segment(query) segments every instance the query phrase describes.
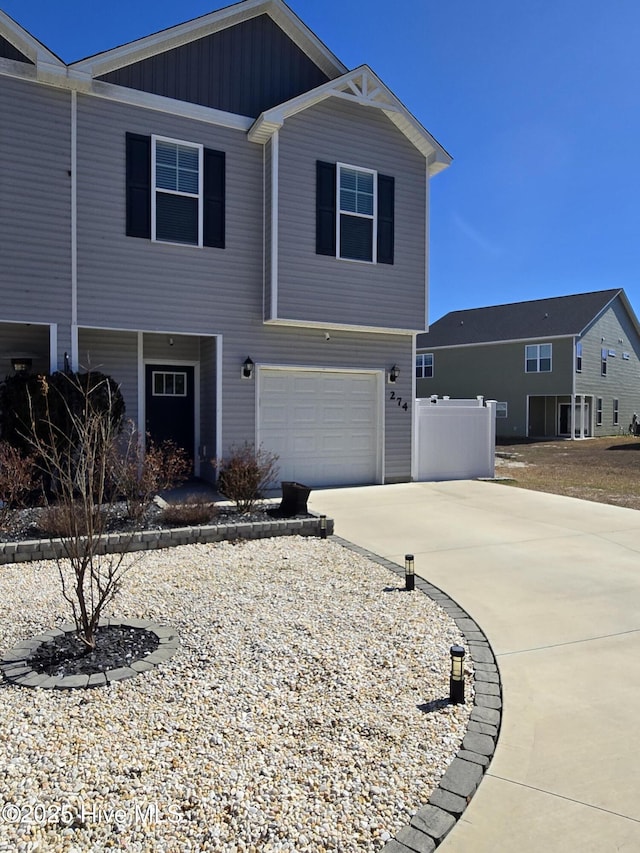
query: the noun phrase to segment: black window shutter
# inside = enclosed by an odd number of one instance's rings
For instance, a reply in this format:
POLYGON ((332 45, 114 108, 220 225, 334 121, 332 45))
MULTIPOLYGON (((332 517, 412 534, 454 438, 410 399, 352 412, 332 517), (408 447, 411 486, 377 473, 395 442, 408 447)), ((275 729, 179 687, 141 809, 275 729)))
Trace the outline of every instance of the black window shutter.
POLYGON ((316 166, 316 254, 336 256, 336 164, 317 161, 316 166))
POLYGON ((203 245, 225 249, 225 153, 204 148, 204 177, 203 184, 204 188, 203 211, 203 245))
POLYGON ((394 264, 394 178, 379 174, 378 179, 378 220, 377 243, 377 263, 394 264))
POLYGON ((130 133, 126 133, 126 235, 134 237, 151 238, 151 137, 130 133))

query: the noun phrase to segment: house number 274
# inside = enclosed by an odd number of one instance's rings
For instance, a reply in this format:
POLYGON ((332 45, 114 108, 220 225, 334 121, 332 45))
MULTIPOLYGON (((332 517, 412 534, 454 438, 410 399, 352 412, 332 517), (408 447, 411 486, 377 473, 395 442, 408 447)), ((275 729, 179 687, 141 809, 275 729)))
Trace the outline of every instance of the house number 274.
POLYGON ((396 401, 398 406, 402 408, 404 411, 408 411, 408 403, 406 402, 403 403, 403 398, 396 395, 395 391, 390 391, 390 400, 396 401))

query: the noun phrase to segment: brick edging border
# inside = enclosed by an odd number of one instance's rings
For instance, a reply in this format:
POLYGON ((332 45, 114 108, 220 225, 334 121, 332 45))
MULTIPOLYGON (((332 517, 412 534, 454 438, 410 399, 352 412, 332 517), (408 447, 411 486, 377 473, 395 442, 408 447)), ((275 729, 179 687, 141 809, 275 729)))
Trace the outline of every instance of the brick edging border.
MULTIPOLYGON (((127 551, 151 550, 189 544, 210 543, 228 540, 251 539, 295 535, 318 537, 322 535, 320 515, 313 513, 305 517, 297 517, 258 522, 245 522, 139 531, 135 533, 115 533, 105 536, 97 553, 117 553, 123 544, 127 544, 127 551)), ((58 559, 66 557, 62 538, 0 543, 0 565, 27 561, 58 559)), ((333 534, 334 523, 332 519, 326 518, 326 535, 333 534)))
MULTIPOLYGON (((474 666, 474 699, 468 728, 460 749, 435 788, 426 805, 420 807, 407 826, 403 827, 383 848, 383 853, 433 853, 455 825, 475 793, 493 757, 500 731, 502 711, 502 686, 497 662, 489 641, 481 628, 460 605, 439 588, 416 575, 415 588, 431 598, 451 617, 465 638, 474 666)), ((337 536, 331 536, 333 540, 348 549, 365 557, 404 579, 404 568, 393 562, 337 536)))
POLYGON ((0 657, 0 670, 8 683, 25 687, 49 689, 80 689, 101 686, 134 677, 143 672, 150 670, 172 657, 179 647, 179 638, 175 630, 144 619, 126 619, 104 618, 99 620, 99 627, 116 627, 120 626, 140 629, 156 635, 158 642, 158 648, 131 664, 88 675, 51 676, 34 670, 28 661, 36 650, 56 637, 77 632, 76 623, 65 623, 58 628, 52 628, 32 638, 23 641, 0 657))

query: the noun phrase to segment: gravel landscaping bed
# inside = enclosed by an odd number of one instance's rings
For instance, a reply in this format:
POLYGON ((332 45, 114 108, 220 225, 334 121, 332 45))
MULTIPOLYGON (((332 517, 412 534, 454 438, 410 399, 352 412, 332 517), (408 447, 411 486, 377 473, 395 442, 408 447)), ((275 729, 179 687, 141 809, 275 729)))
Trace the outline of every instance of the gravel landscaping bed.
MULTIPOLYGON (((376 851, 405 824, 428 797, 455 755, 466 732, 473 691, 468 683, 468 705, 449 706, 449 646, 463 641, 459 630, 443 610, 424 594, 399 591, 396 578, 381 567, 329 540, 288 537, 211 545, 191 545, 140 554, 107 616, 149 619, 177 630, 181 646, 171 660, 133 679, 90 690, 48 691, 0 684, 0 850, 25 851, 223 851, 376 851)), ((41 561, 0 567, 0 653, 68 619, 55 563, 41 561)))

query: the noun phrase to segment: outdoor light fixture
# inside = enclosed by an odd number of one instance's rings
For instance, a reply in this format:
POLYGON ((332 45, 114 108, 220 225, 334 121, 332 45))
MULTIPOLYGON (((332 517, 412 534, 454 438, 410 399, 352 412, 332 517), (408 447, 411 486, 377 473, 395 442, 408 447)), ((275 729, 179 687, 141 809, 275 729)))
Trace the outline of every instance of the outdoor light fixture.
POLYGON ((248 379, 252 377, 254 369, 254 364, 253 360, 249 357, 242 364, 242 377, 248 379))
POLYGON ((465 704, 464 668, 464 661, 465 651, 463 647, 455 645, 450 647, 451 662, 450 685, 450 700, 451 704, 465 704))
POLYGON ((389 383, 395 383, 400 375, 400 368, 396 364, 390 369, 389 376, 389 383))
POLYGON ((415 588, 414 556, 413 554, 412 554, 405 554, 405 589, 412 592, 415 588))
POLYGON ((14 357, 11 361, 13 370, 17 373, 21 373, 26 372, 31 369, 32 363, 32 359, 28 357, 14 357))
POLYGON ((327 516, 324 514, 320 514, 320 535, 322 539, 327 539, 327 516))

